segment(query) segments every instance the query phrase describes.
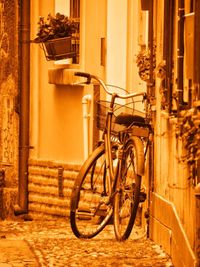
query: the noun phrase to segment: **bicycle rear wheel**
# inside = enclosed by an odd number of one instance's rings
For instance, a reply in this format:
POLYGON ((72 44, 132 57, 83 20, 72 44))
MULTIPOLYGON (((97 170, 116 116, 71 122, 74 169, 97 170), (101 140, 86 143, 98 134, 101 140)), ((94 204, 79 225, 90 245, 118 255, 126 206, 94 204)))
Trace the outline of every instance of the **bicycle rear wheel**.
POLYGON ((102 231, 108 222, 111 217, 113 212, 113 208, 109 201, 109 197, 107 185, 108 174, 106 166, 105 153, 105 149, 103 144, 93 151, 93 152, 83 165, 77 178, 72 192, 71 198, 71 202, 70 221, 72 230, 76 237, 81 238, 91 238, 95 236, 102 231))
POLYGON ((116 239, 120 241, 126 240, 130 236, 134 223, 136 216, 140 198, 141 176, 140 171, 144 163, 144 155, 142 141, 137 137, 130 137, 127 141, 124 147, 123 156, 121 163, 119 174, 117 182, 117 188, 115 197, 114 202, 114 227, 116 239))

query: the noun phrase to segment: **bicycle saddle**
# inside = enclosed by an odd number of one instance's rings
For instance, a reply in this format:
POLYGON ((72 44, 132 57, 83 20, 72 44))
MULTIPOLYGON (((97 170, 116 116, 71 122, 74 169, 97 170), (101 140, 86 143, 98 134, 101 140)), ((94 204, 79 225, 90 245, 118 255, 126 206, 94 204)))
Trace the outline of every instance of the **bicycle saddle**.
POLYGON ((134 115, 125 113, 120 113, 115 119, 115 123, 122 125, 129 126, 132 124, 139 126, 143 126, 141 125, 145 124, 145 119, 142 117, 138 115, 134 115))

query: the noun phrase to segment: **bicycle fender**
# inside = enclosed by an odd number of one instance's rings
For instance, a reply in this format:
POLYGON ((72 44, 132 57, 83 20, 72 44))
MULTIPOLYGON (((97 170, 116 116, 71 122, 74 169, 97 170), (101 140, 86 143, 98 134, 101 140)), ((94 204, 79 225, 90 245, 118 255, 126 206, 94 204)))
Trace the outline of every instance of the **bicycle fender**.
POLYGON ((79 190, 79 186, 78 186, 75 184, 72 190, 71 196, 70 209, 71 211, 75 212, 77 208, 77 197, 79 190))
POLYGON ((141 176, 145 175, 144 174, 145 169, 144 164, 145 166, 144 161, 144 146, 142 141, 139 137, 135 136, 131 137, 132 141, 133 140, 135 147, 137 153, 136 154, 138 166, 137 164, 137 174, 141 176))

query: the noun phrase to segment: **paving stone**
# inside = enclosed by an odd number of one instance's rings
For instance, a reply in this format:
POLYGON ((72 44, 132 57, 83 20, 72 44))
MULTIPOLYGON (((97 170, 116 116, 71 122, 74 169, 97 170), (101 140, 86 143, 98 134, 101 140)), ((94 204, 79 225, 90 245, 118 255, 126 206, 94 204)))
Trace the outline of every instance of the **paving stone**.
POLYGON ((0 221, 0 249, 0 267, 19 267, 17 266, 40 267, 82 267, 87 266, 94 267, 129 267, 136 266, 141 267, 145 266, 164 267, 173 267, 170 258, 161 248, 151 241, 144 234, 130 236, 132 237, 124 242, 116 242, 112 225, 107 226, 99 235, 92 239, 86 240, 77 239, 73 234, 70 227, 69 221, 62 219, 48 221, 0 221))

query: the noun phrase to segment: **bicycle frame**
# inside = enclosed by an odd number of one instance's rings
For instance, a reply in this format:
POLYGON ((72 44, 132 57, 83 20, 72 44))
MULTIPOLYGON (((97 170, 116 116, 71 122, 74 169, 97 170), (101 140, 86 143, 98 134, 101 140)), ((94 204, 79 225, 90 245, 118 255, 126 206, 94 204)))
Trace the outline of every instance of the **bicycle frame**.
MULTIPOLYGON (((113 115, 113 109, 115 101, 116 95, 117 94, 113 94, 112 97, 109 109, 107 115, 106 121, 106 125, 105 130, 103 135, 105 144, 106 165, 106 167, 107 165, 109 170, 108 191, 110 195, 112 194, 112 190, 113 188, 111 186, 113 180, 114 182, 114 172, 112 155, 111 138, 111 127, 113 115)), ((115 176, 116 178, 116 175, 115 176)))

